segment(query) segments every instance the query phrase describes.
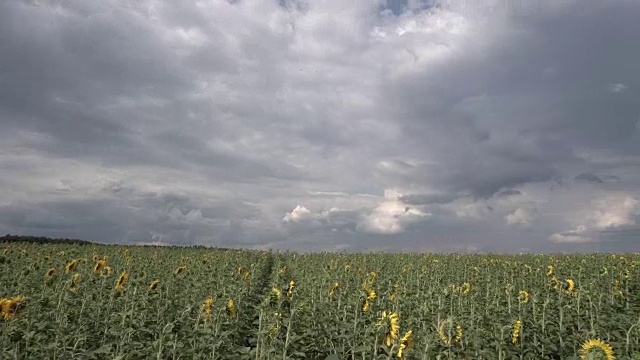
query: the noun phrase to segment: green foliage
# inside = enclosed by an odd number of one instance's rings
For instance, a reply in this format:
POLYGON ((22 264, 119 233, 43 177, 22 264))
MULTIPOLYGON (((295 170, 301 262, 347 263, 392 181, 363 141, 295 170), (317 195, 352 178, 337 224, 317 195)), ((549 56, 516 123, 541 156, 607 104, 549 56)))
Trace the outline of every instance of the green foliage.
POLYGON ((640 314, 639 255, 529 255, 509 256, 394 254, 304 254, 194 248, 129 247, 90 244, 14 242, 0 244, 0 299, 26 297, 11 311, 4 311, 0 319, 1 358, 99 359, 399 359, 399 349, 404 359, 579 359, 581 346, 587 339, 600 339, 611 346, 616 359, 637 359, 640 352, 640 314), (125 270, 129 276, 119 291, 114 284, 125 270), (398 313, 398 322, 392 326, 382 314, 398 313), (71 260, 78 260, 72 272, 64 269, 71 260), (96 271, 96 262, 103 260, 105 266, 96 271), (227 308, 231 298, 237 314, 227 308), (214 299, 208 312, 205 299, 214 299), (160 281, 154 290, 149 287, 154 280, 160 281), (519 319, 518 332, 513 330, 519 319))

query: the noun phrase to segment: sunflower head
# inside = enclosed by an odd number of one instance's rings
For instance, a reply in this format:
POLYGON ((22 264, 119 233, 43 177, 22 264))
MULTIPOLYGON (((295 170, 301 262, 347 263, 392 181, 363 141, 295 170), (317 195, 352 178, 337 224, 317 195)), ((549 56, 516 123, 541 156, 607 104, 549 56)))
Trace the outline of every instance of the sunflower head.
POLYGON ((549 276, 553 275, 554 274, 554 270, 555 270, 553 265, 548 265, 547 268, 546 275, 549 276))
POLYGON ((395 342, 398 337, 399 333, 399 315, 396 313, 388 313, 385 311, 383 311, 379 323, 378 321, 378 326, 386 329, 384 338, 384 342, 387 347, 391 347, 395 342))
POLYGON ((521 320, 517 320, 514 324, 513 326, 512 335, 512 343, 515 344, 517 343, 520 336, 520 332, 521 330, 522 324, 521 320))
POLYGON ((126 283, 129 277, 129 274, 125 271, 123 271, 116 281, 115 284, 115 289, 119 291, 120 291, 124 290, 124 286, 126 283))
POLYGON ((329 293, 329 296, 332 297, 333 297, 340 287, 339 282, 336 281, 332 287, 329 293))
POLYGON ((287 291, 287 297, 291 298, 293 295, 293 291, 296 285, 294 280, 291 280, 289 283, 289 285, 287 291))
POLYGON ((5 320, 7 320, 14 316, 17 313, 25 299, 25 297, 21 296, 16 296, 18 297, 6 298, 0 299, 0 316, 5 320))
POLYGON ((75 269, 77 265, 79 260, 78 259, 74 259, 70 261, 65 265, 65 271, 66 273, 73 272, 75 269))
POLYGON ((186 267, 185 266, 181 266, 179 267, 175 270, 174 274, 177 275, 183 274, 186 270, 186 267))
POLYGON ((404 352, 412 345, 413 341, 413 337, 412 336, 413 332, 414 331, 410 330, 405 333, 405 335, 400 339, 398 348, 397 357, 400 359, 404 359, 404 352))
POLYGON ((615 360, 613 349, 609 344, 599 339, 589 339, 584 342, 581 347, 579 351, 581 360, 591 359, 602 358, 606 360, 615 360), (596 354, 600 355, 598 358, 596 354))
POLYGON ((229 299, 227 305, 227 313, 231 316, 235 316, 237 313, 237 309, 233 300, 234 299, 229 299))
POLYGON ((74 293, 77 292, 81 278, 81 276, 79 273, 75 273, 72 277, 71 284, 69 290, 74 293))
POLYGON ((56 270, 55 268, 51 268, 47 270, 46 275, 47 278, 52 278, 55 274, 56 270))
POLYGON ((570 294, 574 292, 575 288, 575 284, 574 280, 569 278, 570 279, 566 279, 562 290, 563 290, 563 292, 570 294))
POLYGON ((158 281, 160 280, 153 280, 150 284, 148 288, 149 291, 151 291, 155 290, 158 286, 160 282, 158 281))
POLYGON ((449 318, 446 318, 439 323, 438 328, 438 334, 442 343, 447 346, 450 346, 460 342, 462 339, 462 327, 454 323, 453 319, 449 318))
POLYGON ((466 295, 470 292, 471 288, 471 287, 470 283, 466 282, 464 282, 461 288, 461 290, 462 294, 466 295))
POLYGON ((518 296, 519 302, 525 304, 529 302, 529 297, 530 299, 529 293, 525 290, 520 290, 518 296))
POLYGON ((212 313, 214 301, 213 297, 208 297, 203 303, 203 311, 207 319, 210 319, 212 313))
POLYGON ((106 261, 102 260, 97 260, 97 261, 94 267, 94 272, 97 273, 101 273, 106 265, 106 261))

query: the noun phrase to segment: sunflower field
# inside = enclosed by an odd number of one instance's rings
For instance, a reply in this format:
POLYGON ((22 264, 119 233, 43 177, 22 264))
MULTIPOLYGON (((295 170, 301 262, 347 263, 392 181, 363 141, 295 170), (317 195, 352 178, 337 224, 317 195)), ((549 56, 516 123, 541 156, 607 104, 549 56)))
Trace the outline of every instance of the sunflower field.
POLYGON ((98 245, 0 243, 0 359, 423 359, 640 359, 640 254, 531 255, 339 254, 331 253, 309 254, 268 251, 98 245))

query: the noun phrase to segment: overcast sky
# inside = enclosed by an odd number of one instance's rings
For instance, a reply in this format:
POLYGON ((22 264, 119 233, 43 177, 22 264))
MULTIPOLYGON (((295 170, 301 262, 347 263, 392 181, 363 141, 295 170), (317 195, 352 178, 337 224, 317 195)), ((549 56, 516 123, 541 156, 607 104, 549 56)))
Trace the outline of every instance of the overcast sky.
POLYGON ((196 1, 152 0, 6 0, 0 2, 0 233, 65 237, 119 243, 198 244, 230 247, 291 249, 301 251, 478 251, 482 252, 557 251, 640 251, 640 2, 636 0, 200 0, 196 1))

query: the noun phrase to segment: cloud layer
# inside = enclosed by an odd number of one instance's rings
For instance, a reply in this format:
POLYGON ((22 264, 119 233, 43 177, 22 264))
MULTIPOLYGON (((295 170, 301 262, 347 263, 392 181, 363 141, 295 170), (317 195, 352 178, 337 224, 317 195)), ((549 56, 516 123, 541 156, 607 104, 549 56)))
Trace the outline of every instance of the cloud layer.
POLYGON ((304 250, 531 251, 638 251, 640 230, 640 90, 638 1, 536 1, 393 0, 383 1, 294 0, 102 1, 10 0, 0 4, 0 182, 0 232, 80 238, 119 243, 165 243, 304 250))

